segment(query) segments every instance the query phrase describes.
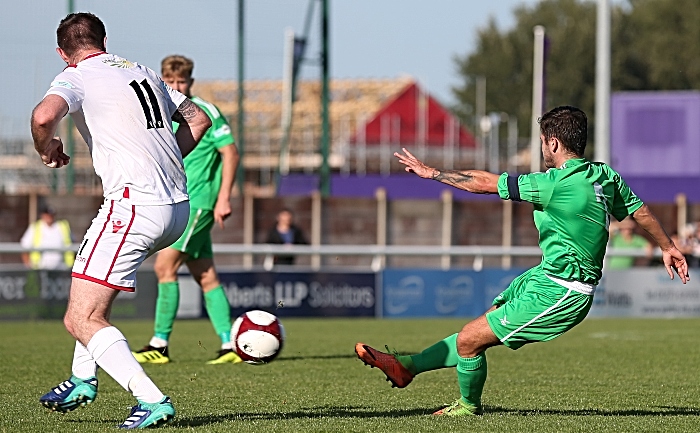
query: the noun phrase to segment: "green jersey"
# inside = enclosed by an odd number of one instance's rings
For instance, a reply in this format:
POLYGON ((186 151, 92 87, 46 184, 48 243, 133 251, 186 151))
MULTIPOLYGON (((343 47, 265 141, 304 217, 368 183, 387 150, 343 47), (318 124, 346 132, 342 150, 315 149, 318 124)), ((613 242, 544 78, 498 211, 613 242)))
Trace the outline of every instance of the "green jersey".
MULTIPOLYGON (((195 96, 189 99, 198 106, 210 117, 212 125, 206 132, 198 144, 183 160, 187 181, 187 188, 190 199, 191 208, 199 208, 207 210, 213 210, 217 199, 221 184, 222 166, 222 159, 218 149, 234 143, 234 139, 231 133, 231 129, 223 115, 217 107, 195 96)), ((174 131, 178 129, 179 123, 173 122, 174 131)))
POLYGON ((640 208, 644 204, 629 188, 619 174, 606 164, 590 162, 584 158, 567 160, 559 169, 551 169, 544 173, 534 173, 517 176, 508 176, 506 172, 499 178, 498 191, 501 198, 510 200, 531 202, 534 206, 534 221, 539 234, 539 244, 543 254, 541 267, 545 273, 569 281, 577 281, 597 285, 602 275, 602 267, 609 235, 608 227, 611 215, 620 221, 640 208))
MULTIPOLYGON (((624 238, 620 233, 612 236, 610 240, 610 246, 614 248, 623 248, 643 250, 648 247, 649 243, 645 238, 639 235, 635 234, 628 240, 624 238)), ((608 259, 607 269, 622 269, 632 267, 635 261, 635 257, 631 256, 613 256, 608 259)))

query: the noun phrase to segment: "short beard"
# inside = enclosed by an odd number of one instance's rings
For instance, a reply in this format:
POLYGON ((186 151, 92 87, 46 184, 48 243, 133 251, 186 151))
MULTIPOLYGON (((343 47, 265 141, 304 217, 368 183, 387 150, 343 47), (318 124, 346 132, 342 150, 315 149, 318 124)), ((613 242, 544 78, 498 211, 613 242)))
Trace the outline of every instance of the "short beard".
POLYGON ((545 167, 549 169, 550 168, 555 168, 555 164, 553 158, 552 159, 551 155, 543 155, 544 163, 545 167))

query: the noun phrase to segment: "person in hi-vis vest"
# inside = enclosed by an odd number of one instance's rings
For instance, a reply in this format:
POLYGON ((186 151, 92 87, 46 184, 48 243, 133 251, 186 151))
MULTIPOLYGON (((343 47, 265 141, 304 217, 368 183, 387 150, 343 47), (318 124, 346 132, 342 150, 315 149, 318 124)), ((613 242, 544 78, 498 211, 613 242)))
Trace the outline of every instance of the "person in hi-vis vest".
MULTIPOLYGON (((26 249, 32 248, 49 249, 60 249, 68 247, 72 244, 72 237, 70 227, 68 221, 64 220, 55 220, 56 211, 50 207, 46 207, 41 210, 40 218, 29 226, 25 232, 21 240, 21 246, 26 249)), ((58 251, 34 251, 21 254, 23 262, 28 268, 35 269, 47 269, 51 270, 60 269, 70 269, 73 265, 75 254, 71 251, 62 252, 58 251)))

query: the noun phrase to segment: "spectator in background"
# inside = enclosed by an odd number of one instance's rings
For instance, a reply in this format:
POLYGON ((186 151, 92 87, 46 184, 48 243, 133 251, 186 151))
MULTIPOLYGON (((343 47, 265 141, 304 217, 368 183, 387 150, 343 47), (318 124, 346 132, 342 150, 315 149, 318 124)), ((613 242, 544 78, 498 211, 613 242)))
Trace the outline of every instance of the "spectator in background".
MULTIPOLYGON (((284 209, 278 213, 276 220, 276 225, 269 231, 266 239, 266 243, 273 244, 285 244, 289 245, 296 244, 308 244, 303 234, 302 230, 293 223, 293 213, 288 209, 284 209)), ((279 265, 293 265, 295 261, 295 256, 291 255, 276 255, 274 258, 274 264, 279 265)))
MULTIPOLYGON (((71 247, 72 237, 68 220, 56 220, 56 211, 52 207, 46 206, 40 210, 40 218, 29 226, 22 237, 20 243, 23 248, 28 249, 36 248, 41 249, 54 249, 58 250, 71 247)), ((28 268, 49 270, 70 269, 74 261, 74 253, 70 251, 61 252, 57 251, 33 251, 22 253, 22 261, 28 268)))
POLYGON ((683 238, 686 252, 685 253, 689 255, 689 266, 696 267, 700 266, 700 221, 690 224, 686 228, 686 236, 683 238))
POLYGON ((684 235, 677 232, 671 232, 670 237, 674 243, 678 246, 679 251, 681 251, 688 259, 689 266, 697 266, 697 257, 694 257, 693 246, 691 243, 693 234, 691 231, 690 237, 686 234, 684 235))
MULTIPOLYGON (((647 265, 652 256, 653 250, 651 244, 642 236, 634 233, 637 224, 632 218, 628 217, 618 224, 617 230, 610 238, 609 246, 613 248, 617 248, 646 250, 647 258, 645 265, 647 265)), ((623 269, 633 267, 635 263, 636 256, 610 256, 607 265, 607 269, 623 269)))

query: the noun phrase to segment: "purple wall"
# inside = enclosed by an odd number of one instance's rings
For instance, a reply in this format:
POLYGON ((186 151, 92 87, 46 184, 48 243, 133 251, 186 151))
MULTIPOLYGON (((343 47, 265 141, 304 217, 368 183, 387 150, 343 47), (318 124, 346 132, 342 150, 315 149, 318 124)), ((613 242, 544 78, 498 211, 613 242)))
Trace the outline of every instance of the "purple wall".
POLYGON ((700 190, 697 185, 700 185, 700 176, 688 176, 684 177, 676 176, 661 177, 643 176, 622 176, 630 187, 641 200, 650 203, 665 203, 669 204, 675 202, 675 196, 680 193, 685 194, 689 203, 700 203, 700 190))
MULTIPOLYGON (((456 189, 438 182, 422 179, 414 175, 408 175, 398 174, 385 177, 377 174, 369 174, 361 177, 356 175, 348 176, 334 174, 331 178, 331 196, 336 197, 375 197, 377 188, 381 187, 386 188, 388 199, 439 199, 443 190, 452 190, 455 199, 475 201, 481 200, 494 201, 501 200, 495 195, 479 195, 456 189)), ((319 188, 319 175, 291 174, 280 179, 279 196, 308 195, 319 188)))
POLYGON ((292 173, 286 176, 280 177, 280 181, 278 191, 278 196, 295 196, 299 195, 308 196, 314 191, 319 190, 319 175, 311 174, 292 173))
MULTIPOLYGON (((410 175, 398 174, 386 177, 380 175, 352 176, 342 176, 334 173, 331 178, 331 196, 336 197, 361 197, 368 198, 375 197, 377 188, 381 187, 386 188, 388 199, 422 199, 439 200, 442 190, 451 189, 455 200, 464 201, 497 201, 501 199, 496 195, 482 195, 469 193, 437 182, 423 179, 410 175)), ((675 197, 678 193, 684 193, 690 203, 700 203, 700 176, 646 176, 631 175, 623 177, 635 193, 644 201, 650 203, 674 203, 675 197)), ((279 191, 279 196, 309 195, 319 188, 319 175, 292 174, 282 178, 279 191)))
POLYGON ((612 167, 623 176, 663 177, 700 176, 700 91, 675 91, 673 92, 620 92, 612 95, 611 108, 611 145, 612 167))
POLYGON ((385 176, 373 174, 361 177, 353 176, 333 176, 331 186, 331 194, 336 197, 369 197, 374 196, 377 188, 382 187, 386 189, 388 199, 440 199, 442 191, 451 190, 455 200, 482 201, 496 201, 501 199, 496 195, 474 194, 448 186, 439 182, 420 178, 414 175, 406 175, 400 174, 385 176))

